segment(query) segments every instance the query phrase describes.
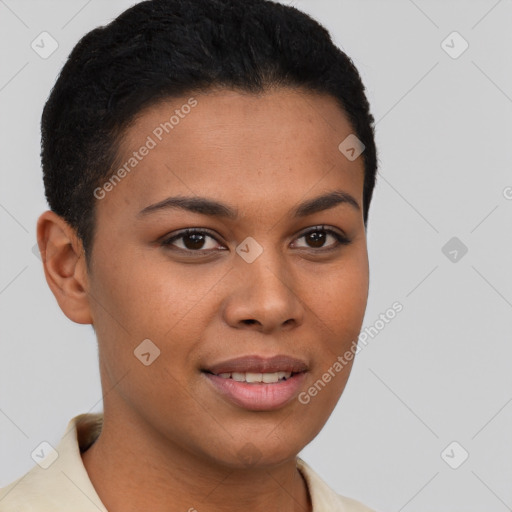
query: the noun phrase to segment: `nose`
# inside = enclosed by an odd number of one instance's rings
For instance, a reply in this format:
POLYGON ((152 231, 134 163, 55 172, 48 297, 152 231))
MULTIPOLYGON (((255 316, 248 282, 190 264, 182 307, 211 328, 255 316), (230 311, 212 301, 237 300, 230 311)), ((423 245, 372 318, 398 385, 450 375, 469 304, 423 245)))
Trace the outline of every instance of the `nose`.
POLYGON ((235 262, 235 271, 230 272, 230 285, 226 293, 226 299, 223 304, 223 315, 226 322, 231 326, 238 329, 250 329, 259 331, 266 334, 285 329, 292 329, 302 324, 304 317, 304 305, 298 294, 292 271, 280 257, 272 255, 267 249, 253 263, 248 263, 238 256, 235 262))

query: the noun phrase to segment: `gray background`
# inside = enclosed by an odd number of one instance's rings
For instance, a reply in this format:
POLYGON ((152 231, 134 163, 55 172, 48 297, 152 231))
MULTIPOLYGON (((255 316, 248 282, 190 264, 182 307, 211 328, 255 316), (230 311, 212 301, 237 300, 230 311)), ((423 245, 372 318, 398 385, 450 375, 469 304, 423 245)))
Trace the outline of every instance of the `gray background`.
MULTIPOLYGON (((296 0, 288 2, 311 14, 330 30, 336 43, 352 57, 363 77, 375 117, 380 169, 369 221, 370 297, 363 327, 371 326, 395 301, 400 301, 404 308, 358 355, 347 387, 325 429, 300 455, 339 493, 354 497, 381 511, 504 511, 512 508, 512 343, 512 283, 510 267, 512 240, 511 112, 512 1, 508 0, 456 1, 397 0, 381 1, 296 0), (451 58, 441 44, 455 30, 470 44, 458 58, 451 58), (465 256, 451 254, 441 249, 454 236, 469 249, 465 256), (441 454, 453 440, 459 444, 443 458, 441 454), (460 462, 463 449, 470 457, 456 469, 449 467, 460 462)), ((29 454, 43 439, 56 446, 71 416, 102 409, 95 337, 91 327, 73 324, 61 312, 46 283, 40 261, 33 252, 37 216, 46 209, 39 160, 39 123, 42 106, 68 53, 84 33, 111 20, 133 2, 89 0, 46 1, 0 0, 0 40, 1 165, 0 214, 2 241, 0 276, 1 340, 0 377, 0 486, 6 485, 35 465, 29 454), (60 47, 44 60, 30 46, 42 31, 49 31, 60 47)), ((462 48, 460 38, 446 40, 452 54, 462 48)))

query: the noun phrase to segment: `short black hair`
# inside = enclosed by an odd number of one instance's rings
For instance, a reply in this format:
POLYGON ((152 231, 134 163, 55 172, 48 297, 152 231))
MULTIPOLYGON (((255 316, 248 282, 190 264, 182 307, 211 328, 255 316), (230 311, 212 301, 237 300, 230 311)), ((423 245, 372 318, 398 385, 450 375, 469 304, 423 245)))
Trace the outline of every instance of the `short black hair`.
POLYGON ((355 134, 365 146, 363 155, 365 167, 363 205, 365 229, 377 171, 377 156, 374 138, 374 122, 361 78, 351 59, 333 43, 328 31, 311 17, 295 8, 268 0, 148 0, 134 5, 105 26, 94 29, 81 38, 66 61, 44 107, 41 123, 41 153, 45 194, 51 210, 63 218, 76 232, 82 243, 88 264, 95 231, 95 189, 112 174, 124 131, 142 110, 163 100, 220 87, 258 94, 275 87, 292 87, 307 91, 328 94, 335 98, 347 117, 355 134))

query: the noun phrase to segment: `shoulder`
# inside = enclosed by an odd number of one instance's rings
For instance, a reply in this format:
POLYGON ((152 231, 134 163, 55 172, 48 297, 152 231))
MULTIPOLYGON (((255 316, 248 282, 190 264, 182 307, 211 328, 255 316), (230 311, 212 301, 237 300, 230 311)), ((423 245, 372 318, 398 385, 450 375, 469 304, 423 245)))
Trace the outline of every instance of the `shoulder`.
POLYGON ((26 512, 50 510, 54 504, 45 487, 45 478, 42 478, 41 468, 33 467, 32 469, 5 487, 0 489, 0 512, 26 512))
POLYGON ((0 512, 66 512, 70 510, 77 512, 106 512, 89 479, 81 458, 80 450, 94 439, 101 421, 101 415, 88 413, 76 416, 69 422, 67 428, 58 445, 54 448, 48 444, 41 448, 41 460, 25 474, 6 486, 0 489, 0 512))
POLYGON ((297 457, 297 467, 303 476, 307 484, 312 503, 312 512, 376 512, 355 499, 338 494, 326 484, 316 472, 305 462, 301 459, 297 457))
POLYGON ((336 495, 340 505, 339 510, 345 512, 377 512, 373 509, 371 509, 362 503, 352 498, 351 498, 337 494, 336 495))

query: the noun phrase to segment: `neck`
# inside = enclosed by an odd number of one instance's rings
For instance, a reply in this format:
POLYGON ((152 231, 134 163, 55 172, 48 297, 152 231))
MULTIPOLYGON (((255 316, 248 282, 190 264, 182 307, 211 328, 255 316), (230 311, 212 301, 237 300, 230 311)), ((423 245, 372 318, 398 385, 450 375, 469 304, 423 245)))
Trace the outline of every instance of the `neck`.
POLYGON ((229 512, 246 508, 254 512, 267 512, 272 509, 284 512, 311 512, 311 504, 306 483, 296 466, 296 458, 272 467, 235 468, 224 466, 193 453, 153 433, 148 434, 143 424, 104 414, 103 428, 97 440, 82 456, 83 463, 96 492, 109 512, 126 512, 147 509, 157 512, 177 512, 190 511, 229 512))

